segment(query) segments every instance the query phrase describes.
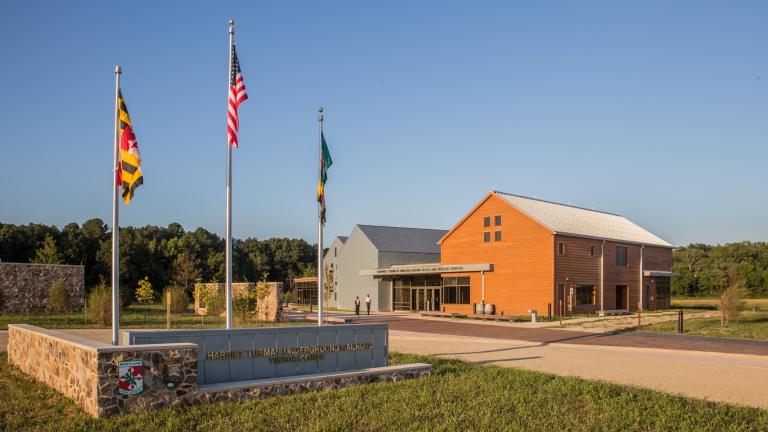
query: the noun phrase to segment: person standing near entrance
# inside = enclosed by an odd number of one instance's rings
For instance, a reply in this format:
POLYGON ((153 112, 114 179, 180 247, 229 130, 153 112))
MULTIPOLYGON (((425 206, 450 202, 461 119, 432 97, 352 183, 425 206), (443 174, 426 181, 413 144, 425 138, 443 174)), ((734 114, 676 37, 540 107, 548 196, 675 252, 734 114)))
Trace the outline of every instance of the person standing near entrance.
POLYGON ((360 300, 359 296, 356 296, 355 299, 355 315, 360 315, 360 300))
POLYGON ((369 294, 367 294, 365 300, 367 311, 367 315, 370 315, 371 303, 371 299, 369 294))

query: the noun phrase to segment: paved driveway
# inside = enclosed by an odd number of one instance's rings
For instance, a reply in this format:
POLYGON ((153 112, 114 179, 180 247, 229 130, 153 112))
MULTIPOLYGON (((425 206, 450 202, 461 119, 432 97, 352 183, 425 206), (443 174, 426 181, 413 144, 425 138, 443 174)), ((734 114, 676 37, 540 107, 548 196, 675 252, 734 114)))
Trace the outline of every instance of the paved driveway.
POLYGON ((448 335, 463 336, 545 343, 554 343, 599 346, 609 346, 682 350, 759 355, 768 356, 768 341, 763 341, 706 337, 646 332, 631 332, 615 334, 603 334, 597 333, 535 328, 525 328, 504 323, 426 318, 414 316, 397 316, 380 315, 362 318, 358 322, 387 322, 391 330, 448 335))

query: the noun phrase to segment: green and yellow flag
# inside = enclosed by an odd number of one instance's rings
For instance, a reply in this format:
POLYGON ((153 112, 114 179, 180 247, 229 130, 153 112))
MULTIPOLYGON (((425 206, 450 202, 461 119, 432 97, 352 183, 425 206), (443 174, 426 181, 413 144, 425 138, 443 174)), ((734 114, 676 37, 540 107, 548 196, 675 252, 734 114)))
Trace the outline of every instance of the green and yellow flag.
POLYGON ((317 194, 317 199, 321 206, 321 220, 324 225, 326 220, 325 191, 325 185, 327 181, 327 171, 333 163, 332 159, 323 134, 321 133, 321 145, 322 151, 320 165, 320 173, 317 194))

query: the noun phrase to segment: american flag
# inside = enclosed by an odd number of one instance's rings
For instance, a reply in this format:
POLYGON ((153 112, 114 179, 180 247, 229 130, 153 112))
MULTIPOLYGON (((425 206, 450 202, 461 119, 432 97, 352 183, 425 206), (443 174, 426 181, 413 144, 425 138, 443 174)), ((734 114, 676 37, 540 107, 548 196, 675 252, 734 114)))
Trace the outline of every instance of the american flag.
POLYGON ((238 139, 237 135, 239 128, 238 106, 248 98, 244 81, 242 76, 239 61, 236 53, 235 44, 232 45, 231 60, 230 82, 228 102, 228 144, 238 148, 238 139))

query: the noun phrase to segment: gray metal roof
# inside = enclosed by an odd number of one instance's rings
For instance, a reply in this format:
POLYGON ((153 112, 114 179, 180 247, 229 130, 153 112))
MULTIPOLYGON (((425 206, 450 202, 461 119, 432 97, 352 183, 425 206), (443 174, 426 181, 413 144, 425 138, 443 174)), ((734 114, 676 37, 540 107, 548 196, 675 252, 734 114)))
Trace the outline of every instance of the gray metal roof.
POLYGON ((498 196, 556 233, 645 244, 672 247, 669 243, 625 218, 620 215, 563 204, 497 191, 492 191, 498 196))
POLYGON ((343 245, 345 244, 348 237, 349 236, 337 236, 336 239, 338 239, 341 244, 343 245))
POLYGON ((357 225, 364 234, 374 245, 380 252, 400 252, 429 253, 440 254, 440 246, 436 243, 441 237, 447 233, 447 230, 411 228, 365 225, 357 225))

